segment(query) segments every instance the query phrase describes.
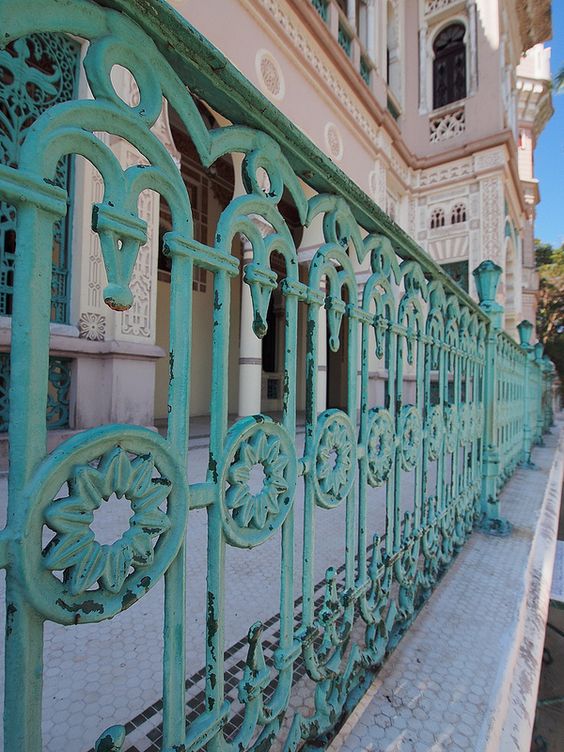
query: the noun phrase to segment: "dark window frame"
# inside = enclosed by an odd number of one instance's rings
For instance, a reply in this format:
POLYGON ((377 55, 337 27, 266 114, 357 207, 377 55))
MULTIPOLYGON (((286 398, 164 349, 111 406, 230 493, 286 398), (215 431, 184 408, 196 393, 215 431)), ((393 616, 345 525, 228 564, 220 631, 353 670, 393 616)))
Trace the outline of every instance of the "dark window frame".
POLYGON ((466 35, 466 27, 462 22, 456 21, 444 27, 436 36, 433 43, 433 109, 439 109, 467 97, 467 75, 466 44, 464 40, 466 35))

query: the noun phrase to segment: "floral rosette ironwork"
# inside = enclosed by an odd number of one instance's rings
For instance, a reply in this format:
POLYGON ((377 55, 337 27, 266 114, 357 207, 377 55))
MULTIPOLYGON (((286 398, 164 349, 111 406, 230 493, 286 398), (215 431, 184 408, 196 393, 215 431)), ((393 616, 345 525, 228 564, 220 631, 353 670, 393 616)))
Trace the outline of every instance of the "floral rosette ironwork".
POLYGON ((110 618, 134 603, 158 581, 175 557, 184 538, 188 508, 188 492, 183 465, 168 442, 156 433, 142 427, 113 425, 81 433, 60 445, 40 466, 25 492, 20 523, 23 543, 20 564, 30 597, 36 609, 46 617, 59 623, 95 622, 110 618), (92 527, 96 511, 112 498, 130 506, 131 512, 127 528, 111 545, 99 542, 92 527))
POLYGON ((451 453, 455 451, 458 439, 458 412, 455 405, 447 405, 444 409, 445 418, 444 422, 445 424, 445 445, 448 452, 451 453))
POLYGON ((444 423, 442 409, 440 405, 434 405, 429 412, 427 418, 426 425, 428 459, 432 461, 437 460, 441 452, 444 429, 444 423))
POLYGON ((407 405, 402 408, 399 418, 399 448, 401 460, 401 466, 404 471, 411 471, 415 466, 419 458, 419 454, 422 437, 422 427, 420 414, 415 406, 411 405, 407 405))
POLYGON ((384 408, 375 408, 369 412, 366 449, 367 467, 367 479, 369 484, 374 487, 379 486, 386 482, 393 462, 395 446, 395 440, 394 423, 389 411, 384 408))
POLYGON ((291 507, 297 478, 297 460, 292 440, 286 429, 280 424, 263 415, 255 415, 240 420, 229 431, 219 477, 219 490, 222 509, 222 521, 225 534, 231 544, 238 547, 251 548, 264 542, 282 525, 291 507), (251 488, 253 468, 262 469, 263 476, 262 487, 256 491, 251 488))
POLYGON ((321 414, 318 420, 314 452, 314 464, 312 474, 317 503, 322 507, 328 509, 335 508, 346 498, 353 486, 355 475, 356 451, 356 443, 355 432, 350 418, 342 411, 335 409, 330 409, 321 414))

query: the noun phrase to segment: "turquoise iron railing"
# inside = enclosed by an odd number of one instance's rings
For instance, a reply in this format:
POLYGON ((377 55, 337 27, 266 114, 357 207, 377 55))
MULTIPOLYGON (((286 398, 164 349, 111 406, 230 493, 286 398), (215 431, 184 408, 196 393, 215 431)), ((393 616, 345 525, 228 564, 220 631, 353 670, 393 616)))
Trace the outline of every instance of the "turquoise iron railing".
MULTIPOLYGON (((2 113, 0 119, 0 163, 16 167, 19 161, 20 150, 28 128, 43 113, 55 105, 72 99, 75 93, 80 48, 76 41, 62 34, 46 34, 38 33, 15 41, 0 52, 0 99, 2 103, 2 113)), ((51 297, 52 301, 51 320, 60 323, 67 323, 70 294, 69 274, 70 262, 70 212, 57 222, 53 236, 51 297)), ((0 202, 0 315, 11 315, 12 305, 16 233, 14 208, 9 203, 0 202)), ((72 183, 72 159, 66 155, 58 164, 53 179, 58 186, 67 189, 72 183)))
MULTIPOLYGON (((55 357, 49 357, 49 371, 47 388, 47 403, 46 422, 48 429, 68 428, 69 422, 70 396, 72 363, 70 359, 55 357)), ((0 356, 0 433, 7 432, 9 424, 9 413, 10 358, 8 353, 2 352, 0 356)))
MULTIPOLYGON (((6 643, 5 742, 7 750, 38 752, 41 747, 43 625, 47 619, 74 629, 109 619, 137 602, 164 576, 163 750, 264 750, 281 736, 288 751, 331 732, 410 624, 433 586, 478 522, 492 532, 507 532, 498 503, 498 487, 517 462, 530 460, 530 448, 550 422, 549 368, 523 331, 522 348, 500 332, 501 309, 494 300, 500 268, 486 261, 475 271, 480 307, 438 267, 196 31, 160 0, 29 0, 24 15, 17 0, 0 0, 4 45, 33 33, 66 33, 89 42, 83 65, 93 98, 59 103, 42 113, 26 133, 17 165, 0 165, 0 197, 17 211, 11 362, 10 407, 10 466, 8 522, 0 537, 0 564, 6 568, 6 643), (57 164, 71 154, 81 154, 95 165, 104 180, 104 199, 93 207, 93 229, 100 237, 108 283, 103 295, 109 307, 120 311, 131 306, 130 275, 147 227, 137 214, 138 194, 150 188, 169 204, 172 228, 162 240, 171 260, 171 351, 168 432, 166 438, 138 426, 108 425, 79 433, 47 455, 45 418, 48 406, 52 236, 67 211, 67 191, 56 182, 57 164), (264 337, 269 299, 277 285, 284 299, 283 412, 279 422, 263 414, 240 419, 228 431, 227 370, 231 279, 242 272, 252 294, 255 336, 264 337), (235 723, 224 680, 224 603, 227 545, 252 550, 273 538, 281 549, 279 632, 274 650, 264 652, 260 624, 249 625, 247 662, 240 675, 239 699, 243 707, 235 723), (189 195, 174 161, 151 130, 166 98, 190 135, 204 167, 228 153, 243 152, 242 176, 246 194, 234 198, 219 217, 213 247, 194 239, 189 195), (214 282, 214 320, 210 337, 213 356, 209 469, 204 483, 187 484, 193 268, 205 269, 214 282), (193 510, 206 510, 208 535, 205 656, 205 707, 197 718, 186 721, 186 579, 192 562, 185 546, 186 525, 193 510), (317 412, 320 323, 326 317, 331 349, 346 347, 347 379, 346 409, 317 412), (326 570, 324 596, 316 599, 316 508, 335 514, 345 513, 343 557, 326 570), (299 275, 296 247, 279 208, 284 190, 291 195, 303 226, 322 216, 324 237, 303 280, 299 275), (131 503, 129 527, 112 546, 101 546, 91 528, 94 511, 114 493, 131 503), (296 442, 298 307, 307 320, 305 445, 296 442), (149 164, 124 169, 97 133, 107 131, 130 142, 149 164), (109 74, 115 64, 132 72, 140 89, 139 101, 130 107, 115 93, 109 74), (298 675, 308 677, 316 703, 313 716, 295 712, 285 721, 298 675), (383 404, 369 403, 370 361, 374 356, 387 371, 383 404), (235 125, 208 130, 191 95, 198 95, 235 125), (230 247, 240 233, 252 246, 252 260, 242 270, 230 247), (383 487, 384 528, 371 530, 370 513, 376 488, 383 487), (274 251, 283 257, 286 271, 280 283, 269 262, 274 251), (367 261, 369 274, 361 289, 351 260, 367 261), (264 473, 262 489, 252 492, 249 477, 258 465, 264 473), (259 215, 273 228, 264 238, 253 221, 259 215), (416 389, 408 402, 404 374, 413 373, 416 389), (308 201, 299 178, 318 192, 308 201), (262 190, 258 169, 268 173, 268 188, 262 190)), ((125 727, 116 725, 101 733, 97 750, 125 749, 125 727)))

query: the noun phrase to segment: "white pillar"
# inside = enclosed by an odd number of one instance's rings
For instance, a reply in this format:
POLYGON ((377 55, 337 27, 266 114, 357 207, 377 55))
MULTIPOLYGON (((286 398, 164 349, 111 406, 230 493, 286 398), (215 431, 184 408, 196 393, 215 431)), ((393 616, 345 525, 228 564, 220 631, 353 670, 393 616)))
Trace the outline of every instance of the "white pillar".
POLYGON ((318 382, 317 387, 317 410, 318 414, 324 411, 327 406, 327 317, 325 308, 321 307, 319 311, 318 336, 318 357, 317 378, 318 382))
POLYGON ((367 25, 366 36, 366 50, 372 61, 375 61, 377 48, 376 41, 377 28, 376 21, 376 15, 375 0, 368 0, 366 8, 366 21, 367 25))
POLYGON ((347 0, 347 17, 352 27, 356 28, 355 23, 356 25, 356 4, 355 0, 347 0))
MULTIPOLYGON (((250 286, 242 280, 241 301, 240 328, 239 386, 239 403, 238 410, 240 417, 260 413, 261 407, 262 353, 262 341, 255 334, 252 328, 254 317, 250 286)), ((252 260, 252 250, 249 243, 245 242, 243 257, 244 265, 252 260)))

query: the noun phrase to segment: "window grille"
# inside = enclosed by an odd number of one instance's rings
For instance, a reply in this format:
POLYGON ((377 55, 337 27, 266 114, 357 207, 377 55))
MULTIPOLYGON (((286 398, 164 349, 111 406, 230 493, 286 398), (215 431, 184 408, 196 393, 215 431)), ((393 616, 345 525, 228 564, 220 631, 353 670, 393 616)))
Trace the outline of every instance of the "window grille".
MULTIPOLYGON (((12 42, 0 52, 0 163, 14 167, 18 165, 20 149, 28 130, 45 111, 55 105, 72 99, 75 93, 80 46, 62 33, 36 33, 12 42)), ((51 297, 52 301, 51 320, 60 323, 68 323, 70 292, 70 231, 72 218, 70 210, 64 218, 54 225, 51 297)), ((0 315, 11 315, 16 244, 16 211, 10 204, 2 201, 0 205, 0 315)), ((72 160, 67 157, 58 162, 55 175, 55 184, 68 190, 72 188, 72 160)))

